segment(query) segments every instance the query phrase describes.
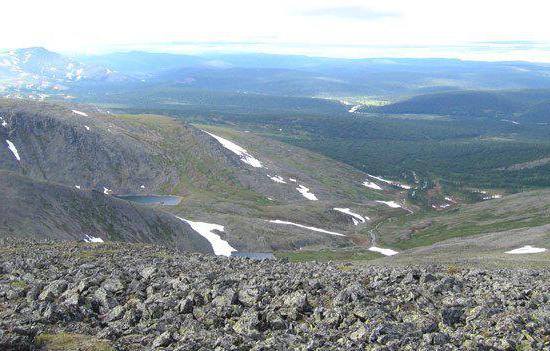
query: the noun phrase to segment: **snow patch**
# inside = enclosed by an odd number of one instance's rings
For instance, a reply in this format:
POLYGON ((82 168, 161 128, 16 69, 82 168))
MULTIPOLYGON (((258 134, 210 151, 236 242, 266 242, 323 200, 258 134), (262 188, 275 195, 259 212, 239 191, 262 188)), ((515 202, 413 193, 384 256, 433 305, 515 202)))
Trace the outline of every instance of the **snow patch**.
POLYGON ((364 181, 363 184, 365 186, 372 189, 377 190, 382 190, 382 188, 380 186, 373 182, 368 181, 364 181))
POLYGON ((281 224, 294 226, 314 231, 328 234, 338 236, 344 236, 346 235, 340 233, 329 231, 322 229, 314 227, 307 226, 287 221, 277 220, 269 220, 270 223, 281 224))
POLYGON ((88 114, 87 113, 76 110, 70 110, 74 113, 82 116, 88 117, 88 114))
POLYGON ((193 230, 197 232, 202 236, 209 241, 215 254, 230 257, 232 252, 236 252, 237 250, 231 246, 228 242, 222 239, 219 235, 213 232, 216 231, 224 232, 224 226, 220 225, 203 222, 196 222, 177 217, 181 220, 189 224, 193 230))
POLYGON ((289 178, 290 181, 296 183, 297 181, 297 180, 293 178, 289 178))
POLYGON ((266 175, 275 182, 277 183, 286 184, 286 180, 285 182, 283 177, 282 179, 282 177, 277 175, 275 176, 274 176, 266 175))
POLYGON ((18 161, 20 161, 20 156, 17 149, 13 143, 10 140, 6 140, 6 142, 8 145, 8 147, 18 161))
POLYGON ((507 254, 529 254, 546 252, 548 250, 545 248, 539 248, 528 245, 526 245, 526 246, 505 252, 507 254))
POLYGON ((314 194, 310 192, 310 189, 302 185, 298 185, 300 186, 296 188, 303 196, 309 200, 313 201, 317 201, 318 199, 314 194))
POLYGON ((257 168, 261 168, 263 167, 260 161, 255 158, 249 154, 247 150, 228 140, 214 134, 204 131, 207 134, 211 136, 216 139, 219 143, 227 149, 239 156, 240 156, 241 161, 250 165, 257 168))
POLYGON ((98 237, 94 237, 89 235, 85 235, 84 241, 88 243, 103 243, 104 241, 104 240, 98 237))
POLYGON ((516 121, 512 120, 505 119, 501 119, 501 121, 512 123, 512 124, 519 125, 520 123, 516 121))
POLYGON ((370 220, 370 218, 366 217, 364 217, 358 214, 353 212, 348 208, 333 208, 334 210, 348 215, 353 217, 353 219, 354 225, 358 225, 359 222, 364 223, 367 221, 365 220, 370 220))
POLYGON ((90 127, 86 125, 83 126, 87 129, 86 130, 90 131, 90 127))
POLYGON ((369 174, 367 174, 367 176, 385 183, 399 187, 403 189, 407 190, 411 189, 411 186, 395 181, 388 180, 381 177, 376 176, 369 174))
POLYGON ((386 249, 373 246, 367 249, 370 251, 377 252, 382 254, 383 255, 388 256, 392 256, 398 254, 398 252, 391 249, 386 249))
POLYGON ((112 193, 112 190, 105 187, 102 189, 104 189, 103 192, 104 194, 108 195, 112 193))
POLYGON ((395 208, 401 208, 402 206, 396 202, 394 201, 383 201, 377 200, 376 202, 387 205, 388 207, 395 208))
POLYGON ((500 194, 490 194, 486 191, 482 190, 477 190, 473 192, 475 192, 483 195, 486 195, 482 197, 482 200, 485 200, 498 199, 502 198, 502 195, 500 194))
POLYGON ((79 185, 75 185, 75 188, 80 189, 81 189, 81 186, 79 185))
POLYGON ((140 186, 141 189, 145 189, 145 186, 143 185, 140 186))

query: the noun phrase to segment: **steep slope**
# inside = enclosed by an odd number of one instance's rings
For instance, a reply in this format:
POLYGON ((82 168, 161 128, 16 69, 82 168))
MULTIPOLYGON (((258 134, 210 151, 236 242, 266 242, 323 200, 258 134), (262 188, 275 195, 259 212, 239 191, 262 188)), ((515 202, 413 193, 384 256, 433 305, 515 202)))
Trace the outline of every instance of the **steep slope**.
POLYGON ((223 137, 250 151, 262 164, 262 168, 250 168, 257 175, 247 183, 255 192, 263 195, 254 202, 235 198, 235 194, 208 194, 200 193, 185 197, 179 207, 191 216, 203 216, 206 212, 211 219, 226 224, 227 238, 238 245, 252 251, 332 247, 349 246, 351 242, 363 244, 369 243, 367 229, 372 221, 396 212, 406 212, 402 209, 392 209, 374 200, 399 199, 402 195, 392 187, 382 187, 378 190, 369 189, 363 183, 367 178, 366 174, 348 166, 311 152, 255 135, 246 131, 239 131, 227 128, 201 125, 201 129, 207 130, 214 135, 223 137), (346 208, 370 219, 355 226, 354 217, 337 211, 333 208, 346 208), (346 235, 340 236, 321 232, 289 224, 267 221, 270 220, 288 222, 346 235))
POLYGON ((133 194, 158 194, 182 196, 182 200, 177 206, 163 206, 164 210, 190 221, 210 224, 209 228, 220 228, 215 234, 220 235, 239 251, 260 251, 308 247, 347 246, 357 243, 368 243, 367 229, 370 221, 404 209, 392 209, 377 201, 400 201, 402 195, 397 188, 382 185, 377 191, 363 185, 366 174, 332 160, 304 150, 247 133, 199 125, 202 130, 166 117, 147 115, 118 115, 104 114, 93 108, 23 101, 3 100, 0 104, 1 128, 0 168, 20 173, 34 179, 116 195, 133 194), (359 222, 350 212, 370 219, 359 222), (343 212, 334 208, 348 209, 343 212))
POLYGON ((17 160, 4 148, 0 149, 0 168, 15 170, 30 177, 60 183, 71 186, 75 185, 102 190, 106 187, 121 192, 135 191, 143 184, 154 189, 165 183, 175 182, 175 169, 171 167, 160 167, 154 159, 158 156, 158 151, 146 147, 123 130, 106 119, 94 118, 94 112, 84 112, 46 103, 22 103, 15 100, 0 100, 0 115, 4 124, 0 131, 3 141, 8 140, 16 147, 21 159, 17 160))
POLYGON ((212 252, 208 241, 191 229, 190 226, 171 215, 149 208, 123 201, 96 191, 85 190, 34 180, 8 171, 0 170, 0 191, 2 198, 0 205, 0 238, 16 240, 24 239, 42 241, 59 240, 94 241, 116 241, 150 243, 173 246, 181 250, 208 253, 212 252))

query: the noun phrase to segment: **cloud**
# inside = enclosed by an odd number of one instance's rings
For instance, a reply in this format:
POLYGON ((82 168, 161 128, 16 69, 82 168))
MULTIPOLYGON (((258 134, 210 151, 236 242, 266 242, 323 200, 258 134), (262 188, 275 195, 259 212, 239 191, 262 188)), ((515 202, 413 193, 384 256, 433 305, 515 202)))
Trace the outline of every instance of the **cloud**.
POLYGON ((550 44, 538 41, 522 40, 499 40, 497 41, 488 41, 472 42, 470 47, 475 50, 495 51, 513 50, 518 51, 541 50, 548 50, 550 44))
POLYGON ((307 10, 300 12, 300 15, 312 17, 329 17, 352 20, 367 21, 379 20, 384 18, 393 17, 398 17, 400 13, 390 12, 382 12, 359 6, 339 6, 341 7, 320 8, 307 10))
POLYGON ((537 45, 542 43, 538 41, 522 40, 498 40, 496 41, 483 41, 475 42, 473 43, 480 44, 485 44, 504 45, 537 45))

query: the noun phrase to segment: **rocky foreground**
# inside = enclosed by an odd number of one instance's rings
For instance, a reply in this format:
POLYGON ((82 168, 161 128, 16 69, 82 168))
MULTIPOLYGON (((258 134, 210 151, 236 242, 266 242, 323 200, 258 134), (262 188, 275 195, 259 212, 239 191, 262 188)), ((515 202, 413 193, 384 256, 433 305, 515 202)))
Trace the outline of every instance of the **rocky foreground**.
POLYGON ((457 267, 421 267, 403 268, 361 267, 327 263, 292 264, 280 261, 253 261, 241 258, 219 258, 194 254, 180 254, 162 247, 122 244, 79 244, 66 243, 7 246, 0 247, 0 350, 142 350, 153 349, 176 350, 453 350, 550 350, 550 271, 499 270, 491 271, 464 269, 457 267))

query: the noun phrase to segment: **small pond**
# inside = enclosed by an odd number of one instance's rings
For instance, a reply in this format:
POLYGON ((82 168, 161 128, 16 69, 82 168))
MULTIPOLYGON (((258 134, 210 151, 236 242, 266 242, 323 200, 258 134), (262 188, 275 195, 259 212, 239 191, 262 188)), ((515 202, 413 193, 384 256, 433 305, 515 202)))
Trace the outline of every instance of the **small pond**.
POLYGON ((152 205, 159 205, 174 206, 180 203, 182 198, 180 196, 166 195, 113 195, 115 197, 132 202, 143 204, 152 205))

